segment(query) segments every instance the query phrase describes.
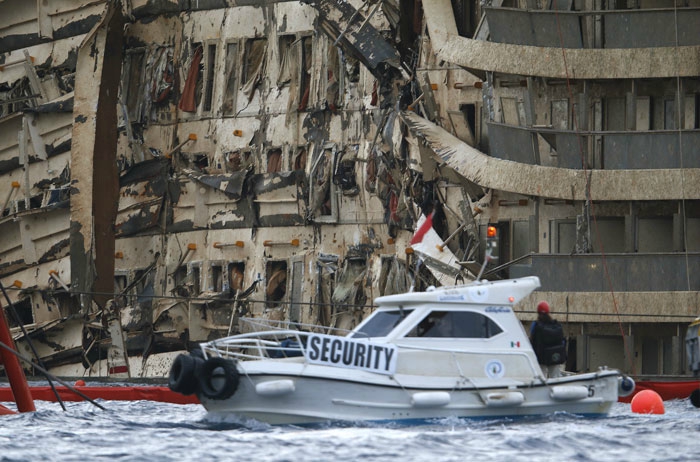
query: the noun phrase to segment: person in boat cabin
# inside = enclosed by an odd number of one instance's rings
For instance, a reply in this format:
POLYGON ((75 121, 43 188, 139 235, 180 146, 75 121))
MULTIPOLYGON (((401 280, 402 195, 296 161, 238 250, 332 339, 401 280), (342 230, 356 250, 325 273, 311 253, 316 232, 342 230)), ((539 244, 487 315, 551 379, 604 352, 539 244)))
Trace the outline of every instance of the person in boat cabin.
POLYGON ((552 317, 550 313, 550 305, 545 301, 541 301, 537 306, 537 310, 538 316, 536 321, 532 323, 530 330, 530 340, 539 362, 545 377, 552 378, 561 376, 562 365, 566 360, 566 342, 561 324, 552 317))

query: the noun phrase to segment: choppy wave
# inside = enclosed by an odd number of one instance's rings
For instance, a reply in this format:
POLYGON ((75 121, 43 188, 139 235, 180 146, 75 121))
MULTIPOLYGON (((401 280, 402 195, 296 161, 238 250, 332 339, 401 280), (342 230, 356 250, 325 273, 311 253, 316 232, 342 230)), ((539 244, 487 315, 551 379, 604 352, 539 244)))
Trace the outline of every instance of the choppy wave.
POLYGON ((697 460, 700 434, 700 411, 686 401, 667 401, 664 415, 641 415, 632 413, 628 404, 617 404, 608 418, 589 419, 564 413, 539 418, 482 420, 440 419, 431 424, 412 426, 365 424, 322 425, 312 429, 289 426, 276 427, 254 421, 209 416, 199 405, 175 405, 145 401, 131 402, 99 401, 107 410, 103 411, 87 403, 66 403, 67 410, 63 411, 58 403, 37 402, 38 412, 0 417, 0 461, 83 461, 92 460, 147 461, 220 460, 281 461, 402 460, 431 462, 476 460, 483 461, 523 460, 532 461, 564 460, 599 461, 678 461, 697 460))

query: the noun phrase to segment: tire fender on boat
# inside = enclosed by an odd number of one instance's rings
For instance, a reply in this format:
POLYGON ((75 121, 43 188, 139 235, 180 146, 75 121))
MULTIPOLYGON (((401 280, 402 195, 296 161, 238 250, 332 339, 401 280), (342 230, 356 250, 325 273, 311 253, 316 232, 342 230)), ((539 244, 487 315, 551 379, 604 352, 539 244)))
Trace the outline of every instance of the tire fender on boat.
POLYGON ((697 389, 696 389, 690 394, 689 398, 692 405, 697 408, 700 408, 700 388, 697 389))
POLYGON ((196 393, 199 383, 196 377, 198 370, 204 362, 203 359, 189 355, 184 354, 180 354, 175 359, 171 367, 168 380, 168 385, 171 390, 175 392, 180 393, 186 396, 196 393))
POLYGON ((213 357, 206 360, 202 365, 198 375, 199 381, 199 390, 201 394, 210 399, 219 400, 225 400, 232 396, 237 390, 239 383, 239 374, 234 362, 231 360, 220 357, 213 357))

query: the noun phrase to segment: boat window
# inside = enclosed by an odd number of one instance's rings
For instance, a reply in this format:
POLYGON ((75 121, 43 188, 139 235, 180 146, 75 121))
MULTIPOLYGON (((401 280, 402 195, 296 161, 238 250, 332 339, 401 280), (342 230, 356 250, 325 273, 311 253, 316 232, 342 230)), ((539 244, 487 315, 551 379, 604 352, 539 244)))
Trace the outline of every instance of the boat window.
POLYGON ((352 335, 354 337, 385 337, 404 319, 413 311, 411 310, 398 310, 378 312, 359 330, 352 335))
POLYGON ((502 332, 502 329, 491 319, 483 314, 474 312, 454 311, 433 311, 426 316, 406 337, 443 338, 490 338, 502 332))

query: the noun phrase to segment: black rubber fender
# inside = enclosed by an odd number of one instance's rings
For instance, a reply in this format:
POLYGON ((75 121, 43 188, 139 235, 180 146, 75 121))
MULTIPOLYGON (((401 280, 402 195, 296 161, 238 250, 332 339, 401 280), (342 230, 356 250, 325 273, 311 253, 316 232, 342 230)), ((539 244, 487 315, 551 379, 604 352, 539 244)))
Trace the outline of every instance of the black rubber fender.
POLYGON ((690 395, 690 400, 693 406, 697 407, 695 408, 700 408, 700 388, 698 388, 693 391, 690 395))
POLYGON ((213 357, 206 360, 202 365, 198 374, 199 382, 199 392, 204 396, 210 399, 219 400, 225 400, 232 396, 237 390, 239 383, 239 374, 233 361, 219 357, 213 357))
POLYGON ((200 382, 196 378, 200 364, 204 362, 201 358, 197 358, 190 355, 180 354, 174 360, 170 370, 168 381, 168 385, 171 390, 175 392, 180 393, 186 396, 196 393, 200 382))

